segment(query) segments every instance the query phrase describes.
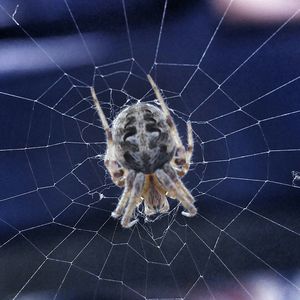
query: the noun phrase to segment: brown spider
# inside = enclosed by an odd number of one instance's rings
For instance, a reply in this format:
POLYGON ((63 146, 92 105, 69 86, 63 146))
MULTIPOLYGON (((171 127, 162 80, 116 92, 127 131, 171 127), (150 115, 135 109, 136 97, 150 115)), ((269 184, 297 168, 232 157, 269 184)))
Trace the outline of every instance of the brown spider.
POLYGON ((138 222, 137 218, 132 220, 136 208, 144 201, 144 214, 148 216, 158 213, 165 213, 169 211, 169 204, 166 196, 179 200, 186 211, 181 212, 184 216, 191 217, 196 215, 197 210, 194 204, 194 198, 179 178, 183 176, 188 172, 193 150, 193 140, 191 122, 187 123, 188 146, 186 150, 183 145, 174 122, 157 86, 149 74, 148 79, 160 104, 161 109, 153 105, 144 103, 137 103, 122 110, 114 120, 111 129, 101 108, 94 89, 90 88, 96 109, 106 133, 107 147, 104 163, 113 181, 118 186, 125 188, 116 208, 112 213, 112 217, 117 218, 122 216, 121 223, 123 227, 129 228, 138 222))

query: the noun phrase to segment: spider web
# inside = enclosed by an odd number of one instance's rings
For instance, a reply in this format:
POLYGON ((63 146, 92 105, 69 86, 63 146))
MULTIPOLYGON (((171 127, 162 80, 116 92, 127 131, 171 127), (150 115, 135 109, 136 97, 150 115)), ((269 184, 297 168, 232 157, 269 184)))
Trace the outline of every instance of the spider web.
MULTIPOLYGON (((141 28, 131 20, 126 1, 119 3, 118 11, 123 18, 119 34, 109 43, 104 35, 87 33, 70 2, 63 1, 55 8, 66 12, 66 22, 76 30, 73 53, 85 62, 82 67, 66 71, 65 61, 69 54, 61 58, 54 50, 61 45, 54 46, 35 36, 17 17, 27 10, 25 3, 12 7, 0 6, 2 15, 18 28, 34 57, 33 63, 38 62, 51 73, 45 80, 37 75, 24 83, 21 70, 16 84, 9 88, 1 83, 1 138, 0 145, 1 167, 0 224, 1 228, 0 251, 0 299, 123 299, 266 299, 298 299, 300 295, 299 273, 299 183, 300 179, 299 98, 299 70, 296 58, 299 50, 285 51, 293 20, 299 10, 275 28, 271 27, 247 43, 247 50, 239 56, 235 52, 233 42, 228 41, 226 19, 231 3, 216 22, 208 24, 205 32, 197 37, 193 31, 197 21, 207 17, 200 8, 193 10, 191 22, 169 14, 170 3, 166 0, 160 4, 156 21, 141 28), (190 220, 180 215, 181 207, 172 200, 170 213, 147 221, 139 211, 139 224, 130 229, 124 229, 110 216, 122 191, 113 185, 103 163, 105 148, 105 136, 93 106, 89 87, 94 86, 106 115, 110 122, 123 107, 141 101, 154 102, 154 95, 146 78, 147 73, 152 74, 171 110, 180 133, 184 140, 187 120, 192 122, 195 141, 195 150, 190 171, 183 180, 195 198, 199 214, 190 220), (139 35, 147 34, 147 43, 140 43, 139 35), (93 41, 95 37, 101 40, 101 50, 93 41), (188 48, 197 50, 189 54, 188 48), (261 84, 262 75, 267 79, 261 84)), ((26 51, 21 60, 26 60, 26 51)))

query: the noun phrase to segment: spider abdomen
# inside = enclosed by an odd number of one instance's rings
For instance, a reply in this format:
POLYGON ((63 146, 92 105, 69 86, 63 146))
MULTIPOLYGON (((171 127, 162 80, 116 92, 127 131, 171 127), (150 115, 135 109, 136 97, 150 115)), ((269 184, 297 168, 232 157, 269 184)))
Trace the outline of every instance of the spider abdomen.
POLYGON ((125 168, 130 169, 147 174, 151 174, 168 162, 173 158, 175 147, 173 139, 171 138, 169 126, 166 122, 162 112, 156 107, 152 105, 143 103, 134 105, 127 108, 120 113, 115 120, 112 127, 113 137, 116 144, 116 158, 125 168))

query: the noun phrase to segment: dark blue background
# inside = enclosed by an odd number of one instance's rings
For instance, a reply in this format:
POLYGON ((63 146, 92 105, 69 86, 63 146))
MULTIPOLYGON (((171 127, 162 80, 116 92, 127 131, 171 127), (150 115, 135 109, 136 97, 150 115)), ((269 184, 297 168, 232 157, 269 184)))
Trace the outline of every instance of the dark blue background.
MULTIPOLYGON (((122 5, 120 1, 104 2, 68 1, 69 6, 91 52, 92 62, 83 44, 64 1, 25 1, 3 1, 1 34, 2 50, 9 49, 20 67, 8 63, 2 68, 0 84, 0 173, 1 187, 0 192, 1 270, 0 274, 1 298, 16 294, 43 261, 42 253, 47 254, 73 230, 75 235, 52 256, 61 261, 73 261, 72 250, 81 249, 90 241, 93 232, 99 231, 98 239, 78 263, 81 269, 97 274, 93 267, 100 264, 99 257, 107 257, 109 244, 102 236, 113 242, 128 241, 129 233, 120 228, 117 222, 109 219, 109 212, 114 209, 121 190, 113 187, 100 159, 96 156, 105 152, 104 136, 92 106, 88 86, 94 85, 106 114, 111 120, 128 99, 127 104, 133 103, 151 89, 144 76, 150 71, 164 94, 172 110, 181 135, 185 137, 185 121, 192 120, 196 143, 192 169, 183 181, 193 191, 200 216, 189 221, 177 216, 178 224, 189 224, 183 229, 174 224, 173 230, 187 243, 190 255, 183 250, 172 271, 176 278, 174 282, 166 268, 149 264, 146 272, 135 260, 133 254, 123 257, 128 249, 127 245, 115 246, 109 255, 108 270, 103 277, 115 279, 122 265, 123 281, 136 290, 143 290, 137 277, 148 276, 148 289, 146 297, 162 297, 163 284, 158 278, 168 278, 164 297, 177 297, 185 295, 196 274, 195 266, 204 271, 207 282, 217 289, 218 279, 233 278, 194 236, 190 228, 212 247, 219 236, 216 252, 230 269, 240 276, 250 271, 269 270, 260 258, 275 270, 287 277, 299 268, 299 189, 292 186, 292 171, 300 169, 299 108, 299 25, 287 24, 255 54, 255 52, 281 25, 276 24, 265 27, 235 26, 224 20, 200 64, 199 69, 189 81, 220 19, 205 2, 191 2, 169 1, 157 55, 157 66, 153 66, 163 9, 165 2, 135 1, 125 1, 132 46, 130 50, 122 5), (228 238, 227 232, 259 257, 254 257, 228 238), (6 13, 12 14, 17 4, 21 4, 15 16, 22 27, 17 26, 6 13), (36 47, 31 37, 56 61, 56 65, 36 47), (130 70, 135 75, 123 86, 130 70), (94 77, 95 65, 110 64, 96 69, 98 76, 94 77), (171 291, 175 281, 178 285, 177 292, 171 291), (91 195, 89 191, 103 193, 103 199, 97 194, 91 195), (184 267, 190 265, 190 271, 186 275, 184 267), (277 90, 281 86, 294 79, 296 80, 277 90), (69 90, 73 84, 81 87, 69 90), (124 63, 109 64, 125 59, 124 63), (57 39, 72 36, 71 40, 57 39), (21 268, 23 275, 16 276, 21 268), (216 90, 220 83, 222 90, 216 90)), ((109 286, 108 282, 98 280, 84 272, 80 275, 72 268, 59 295, 60 299, 71 299, 70 291, 77 287, 77 299, 97 298, 118 299, 120 289, 124 299, 135 299, 126 287, 109 286)), ((52 261, 45 264, 45 273, 31 280, 26 292, 45 290, 52 294, 62 281, 68 265, 52 261)), ((169 232, 164 254, 168 256, 177 249, 176 238, 169 232)), ((158 236, 171 221, 163 218, 153 223, 154 236, 158 236)), ((159 259, 154 248, 148 250, 147 258, 159 259)), ((139 238, 134 231, 131 238, 138 244, 139 238)), ((143 100, 154 100, 152 94, 143 100)), ((195 287, 201 292, 204 287, 195 287)))

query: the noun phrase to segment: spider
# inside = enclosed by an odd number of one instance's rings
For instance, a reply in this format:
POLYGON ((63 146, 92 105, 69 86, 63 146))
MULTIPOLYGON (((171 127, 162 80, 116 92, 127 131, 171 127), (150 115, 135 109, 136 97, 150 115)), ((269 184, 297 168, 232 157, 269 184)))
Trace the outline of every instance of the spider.
POLYGON ((185 209, 181 214, 187 217, 194 217, 198 211, 194 205, 195 200, 180 178, 188 172, 193 151, 193 139, 191 123, 187 121, 187 137, 188 145, 186 150, 183 145, 173 119, 167 106, 157 86, 149 74, 147 77, 160 104, 160 108, 151 104, 143 103, 137 103, 122 110, 113 121, 111 129, 100 105, 93 87, 90 88, 95 107, 106 134, 107 146, 104 163, 114 183, 120 187, 125 187, 115 210, 111 214, 113 218, 121 218, 121 225, 125 228, 130 228, 139 221, 135 214, 136 208, 144 201, 144 215, 149 216, 159 213, 167 213, 169 209, 168 197, 178 200, 185 209))

